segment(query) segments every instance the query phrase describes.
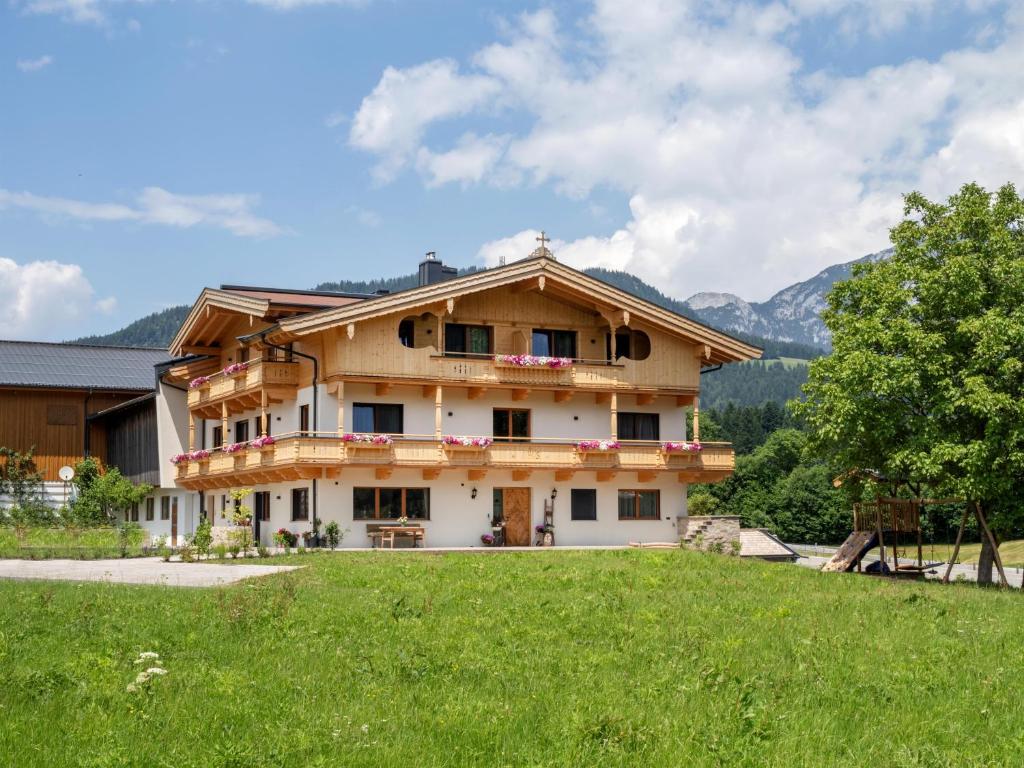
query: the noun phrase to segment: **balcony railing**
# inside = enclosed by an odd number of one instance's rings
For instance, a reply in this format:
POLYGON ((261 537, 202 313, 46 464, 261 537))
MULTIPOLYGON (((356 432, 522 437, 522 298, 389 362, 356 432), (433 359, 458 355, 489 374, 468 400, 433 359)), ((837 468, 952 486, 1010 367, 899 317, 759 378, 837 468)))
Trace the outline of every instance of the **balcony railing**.
POLYGON ((241 369, 233 373, 222 371, 212 375, 205 381, 196 386, 191 385, 188 394, 188 408, 193 409, 219 404, 224 401, 259 393, 262 388, 274 388, 277 394, 296 393, 298 385, 298 363, 261 360, 256 360, 241 365, 241 369))
POLYGON ((570 386, 600 388, 622 386, 628 383, 625 366, 602 360, 574 359, 566 367, 551 367, 543 365, 529 365, 523 366, 504 363, 491 354, 451 353, 432 357, 436 364, 436 378, 446 381, 457 381, 480 385, 495 384, 509 384, 570 386))
POLYGON ((177 467, 177 481, 187 486, 199 481, 222 479, 224 485, 258 481, 260 473, 290 471, 288 477, 301 476, 311 468, 332 469, 348 466, 441 469, 463 468, 482 469, 663 472, 678 471, 690 482, 714 481, 730 473, 734 466, 734 451, 729 443, 702 443, 700 452, 667 452, 662 443, 647 441, 621 441, 617 450, 589 451, 577 449, 577 441, 536 438, 521 441, 495 442, 481 448, 446 446, 434 436, 411 435, 395 436, 390 443, 347 442, 336 434, 294 433, 277 437, 272 445, 261 448, 244 447, 231 454, 216 449, 208 459, 181 461, 177 467))

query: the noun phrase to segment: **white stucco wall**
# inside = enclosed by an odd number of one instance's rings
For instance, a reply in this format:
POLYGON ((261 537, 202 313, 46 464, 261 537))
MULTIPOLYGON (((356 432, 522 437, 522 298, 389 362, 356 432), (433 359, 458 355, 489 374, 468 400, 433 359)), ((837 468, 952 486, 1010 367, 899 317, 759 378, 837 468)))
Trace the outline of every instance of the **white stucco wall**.
MULTIPOLYGON (((342 547, 365 547, 370 545, 366 533, 367 524, 384 521, 353 520, 353 487, 430 487, 430 520, 424 522, 427 546, 480 546, 480 535, 490 532, 493 488, 527 487, 531 489, 531 527, 543 522, 545 501, 556 488, 558 492, 554 505, 555 543, 569 545, 626 544, 632 541, 655 542, 678 541, 676 517, 686 515, 686 486, 678 482, 674 473, 668 473, 651 483, 637 484, 631 472, 609 481, 598 484, 593 473, 578 472, 571 481, 556 483, 553 472, 535 472, 527 482, 514 482, 509 471, 492 471, 482 480, 469 482, 466 471, 453 470, 444 473, 436 480, 425 483, 419 470, 396 470, 387 481, 376 480, 373 469, 346 469, 338 480, 318 480, 317 485, 318 517, 323 523, 334 520, 347 532, 342 547), (618 520, 618 492, 620 488, 659 489, 661 519, 648 521, 618 520), (592 488, 597 490, 597 521, 571 521, 571 492, 572 488, 592 488), (478 497, 471 498, 474 486, 478 497)), ((253 487, 258 491, 270 491, 270 520, 261 524, 262 543, 271 544, 273 531, 284 528, 298 534, 312 529, 312 521, 291 521, 291 489, 299 487, 313 488, 310 480, 253 487)), ((217 514, 220 521, 218 493, 217 514)))

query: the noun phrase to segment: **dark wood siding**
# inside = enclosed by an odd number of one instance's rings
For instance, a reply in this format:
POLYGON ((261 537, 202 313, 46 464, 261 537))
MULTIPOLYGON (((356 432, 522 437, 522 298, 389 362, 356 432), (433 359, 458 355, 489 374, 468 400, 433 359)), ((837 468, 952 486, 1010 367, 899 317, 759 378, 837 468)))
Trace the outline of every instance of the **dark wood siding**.
MULTIPOLYGON (((35 446, 35 461, 45 481, 57 481, 60 467, 66 465, 73 466, 83 458, 85 450, 85 416, 111 407, 136 397, 143 392, 119 393, 47 389, 15 388, 1 388, 0 393, 0 445, 24 452, 35 446)), ((105 461, 105 442, 102 430, 94 422, 90 432, 90 450, 93 455, 105 461)))
POLYGON ((106 464, 119 469, 124 476, 137 483, 148 483, 158 487, 160 482, 157 423, 155 400, 150 399, 102 417, 106 436, 106 464))

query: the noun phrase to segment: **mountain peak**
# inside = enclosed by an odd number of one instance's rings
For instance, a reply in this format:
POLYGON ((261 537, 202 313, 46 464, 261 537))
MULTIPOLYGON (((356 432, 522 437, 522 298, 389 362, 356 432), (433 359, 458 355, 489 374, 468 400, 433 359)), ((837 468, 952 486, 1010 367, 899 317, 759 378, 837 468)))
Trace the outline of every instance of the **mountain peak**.
POLYGON ((695 311, 699 311, 707 309, 716 309, 733 304, 740 306, 749 306, 747 302, 734 294, 729 293, 711 292, 702 292, 695 294, 684 302, 691 309, 695 311))

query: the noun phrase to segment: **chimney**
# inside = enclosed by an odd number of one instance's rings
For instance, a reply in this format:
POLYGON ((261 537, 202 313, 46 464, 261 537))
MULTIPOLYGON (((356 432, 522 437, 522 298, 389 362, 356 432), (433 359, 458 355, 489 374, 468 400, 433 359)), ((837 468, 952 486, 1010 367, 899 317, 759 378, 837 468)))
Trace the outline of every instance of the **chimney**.
POLYGON ((419 263, 418 278, 418 286, 430 285, 452 279, 457 277, 458 272, 456 268, 446 266, 436 258, 436 252, 432 251, 426 253, 425 259, 419 263))

